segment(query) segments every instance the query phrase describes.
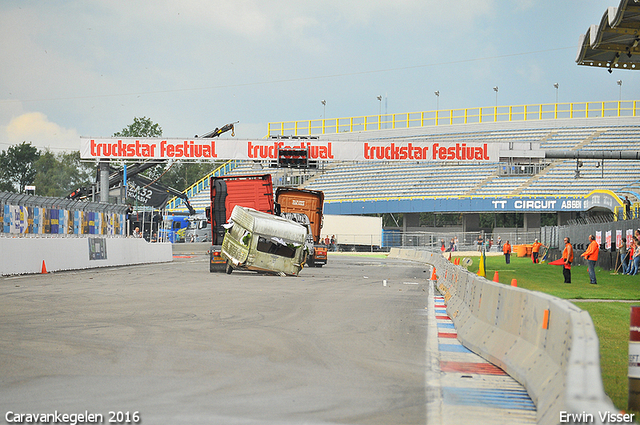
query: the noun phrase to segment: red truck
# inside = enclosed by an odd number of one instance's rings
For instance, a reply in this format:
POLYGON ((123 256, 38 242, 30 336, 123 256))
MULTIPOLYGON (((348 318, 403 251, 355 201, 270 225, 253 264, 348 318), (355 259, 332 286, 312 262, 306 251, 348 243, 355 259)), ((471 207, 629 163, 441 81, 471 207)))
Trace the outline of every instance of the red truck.
POLYGON ((211 224, 212 237, 211 238, 212 244, 210 252, 210 272, 221 272, 226 270, 225 260, 221 256, 221 247, 225 232, 224 224, 228 222, 234 207, 238 205, 271 214, 275 212, 274 205, 272 177, 269 173, 262 175, 254 175, 232 176, 212 177, 210 181, 210 192, 211 206, 206 208, 207 222, 211 224))
POLYGON ((276 209, 280 208, 280 215, 303 225, 307 226, 311 237, 309 241, 309 255, 307 261, 308 265, 314 267, 321 267, 327 263, 327 246, 322 243, 321 238, 321 231, 323 223, 323 209, 324 195, 322 191, 318 191, 283 187, 276 188, 276 209))

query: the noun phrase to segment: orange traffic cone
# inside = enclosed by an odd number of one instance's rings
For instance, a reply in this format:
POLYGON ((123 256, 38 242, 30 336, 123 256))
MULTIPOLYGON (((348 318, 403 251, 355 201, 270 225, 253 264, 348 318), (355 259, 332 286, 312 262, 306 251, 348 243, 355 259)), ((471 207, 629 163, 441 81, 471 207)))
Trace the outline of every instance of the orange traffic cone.
POLYGON ((511 284, 511 286, 516 287, 517 287, 517 281, 514 277, 514 279, 512 279, 511 284))
POLYGON ((499 275, 498 271, 495 271, 493 279, 494 282, 499 282, 499 275))
POLYGON ((431 280, 435 280, 433 281, 437 280, 436 271, 435 267, 432 267, 432 273, 430 281, 431 280))
POLYGON ((46 274, 48 273, 46 267, 45 262, 43 259, 42 265, 41 274, 46 274))

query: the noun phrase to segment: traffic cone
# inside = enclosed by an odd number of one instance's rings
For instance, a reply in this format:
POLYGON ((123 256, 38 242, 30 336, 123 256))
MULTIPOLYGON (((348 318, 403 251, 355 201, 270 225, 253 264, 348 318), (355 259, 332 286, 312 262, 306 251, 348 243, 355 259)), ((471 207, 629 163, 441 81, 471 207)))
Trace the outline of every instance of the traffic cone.
POLYGON ((512 279, 511 284, 511 286, 516 287, 517 287, 517 281, 514 277, 514 279, 512 279))
POLYGON ((499 275, 498 271, 495 271, 493 279, 493 281, 499 283, 499 275))
POLYGON ((436 271, 435 267, 432 267, 432 273, 430 281, 431 280, 435 280, 433 281, 437 280, 436 271))
POLYGON ((48 273, 46 268, 45 261, 44 259, 42 262, 42 265, 41 274, 46 274, 48 273))

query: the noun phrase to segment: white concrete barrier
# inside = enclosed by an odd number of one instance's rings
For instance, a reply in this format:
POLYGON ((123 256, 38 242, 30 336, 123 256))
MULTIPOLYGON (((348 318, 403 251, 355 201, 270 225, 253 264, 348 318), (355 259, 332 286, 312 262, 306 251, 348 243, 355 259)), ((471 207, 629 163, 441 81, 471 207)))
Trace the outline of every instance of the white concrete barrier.
POLYGON ((98 236, 94 238, 0 238, 0 275, 38 273, 42 271, 43 260, 48 272, 66 270, 85 269, 89 268, 172 261, 172 247, 170 243, 149 243, 139 238, 105 238, 98 236))
POLYGON ((447 302, 447 312, 454 322, 459 340, 468 348, 504 370, 526 388, 537 409, 537 423, 542 424, 558 424, 561 420, 561 412, 572 414, 590 414, 593 419, 590 423, 602 424, 599 413, 618 413, 604 391, 601 376, 598 339, 590 315, 567 301, 545 294, 493 282, 469 272, 462 267, 453 265, 440 254, 398 249, 390 252, 390 257, 422 261, 436 267, 437 286, 447 302))

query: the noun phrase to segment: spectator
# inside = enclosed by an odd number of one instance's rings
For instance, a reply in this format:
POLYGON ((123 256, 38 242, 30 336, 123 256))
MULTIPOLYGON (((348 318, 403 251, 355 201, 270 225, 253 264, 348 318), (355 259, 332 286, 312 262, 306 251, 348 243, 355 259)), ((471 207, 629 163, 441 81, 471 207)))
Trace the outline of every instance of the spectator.
POLYGON ((619 244, 617 244, 617 250, 618 250, 621 267, 622 274, 626 274, 627 273, 628 261, 628 256, 629 252, 627 248, 626 243, 625 241, 621 239, 619 244))
POLYGON ((510 264, 511 246, 509 242, 509 240, 507 240, 505 244, 504 244, 502 248, 505 258, 506 264, 510 264))
POLYGON ((453 238, 450 240, 449 249, 448 251, 451 252, 455 251, 455 242, 453 238))
POLYGON ((595 265, 598 258, 599 250, 599 244, 595 241, 595 237, 590 234, 589 239, 590 243, 585 252, 580 255, 587 260, 588 270, 591 285, 592 284, 597 284, 595 272, 595 265))
POLYGON ((133 232, 133 237, 140 238, 142 237, 139 227, 135 227, 134 231, 133 232))
POLYGON ((336 250, 336 239, 335 235, 332 235, 330 240, 331 250, 331 251, 335 252, 336 250))
POLYGON ((454 248, 457 253, 458 250, 458 239, 457 235, 454 239, 454 248))
POLYGON ((571 283, 571 264, 574 258, 573 248, 570 242, 569 236, 564 238, 565 247, 563 251, 562 258, 564 260, 563 273, 564 279, 564 283, 571 283))
POLYGON ((498 236, 497 241, 497 245, 499 250, 503 249, 502 248, 502 240, 500 236, 498 236))
POLYGON ((324 243, 328 248, 330 244, 330 240, 328 235, 327 235, 324 240, 324 243))
POLYGON ((638 274, 638 270, 640 267, 640 240, 636 239, 635 242, 635 246, 633 252, 633 262, 631 262, 631 266, 629 270, 629 275, 634 276, 638 274))
POLYGON ((632 218, 631 215, 631 203, 628 197, 629 196, 625 196, 625 200, 623 201, 625 214, 624 220, 629 220, 632 218))
POLYGON ((631 243, 627 248, 627 259, 628 263, 625 270, 625 274, 629 274, 631 270, 633 263, 633 257, 635 252, 636 244, 636 238, 634 235, 631 243))
POLYGON ((477 239, 477 251, 481 251, 483 246, 483 238, 481 234, 480 234, 477 239))

